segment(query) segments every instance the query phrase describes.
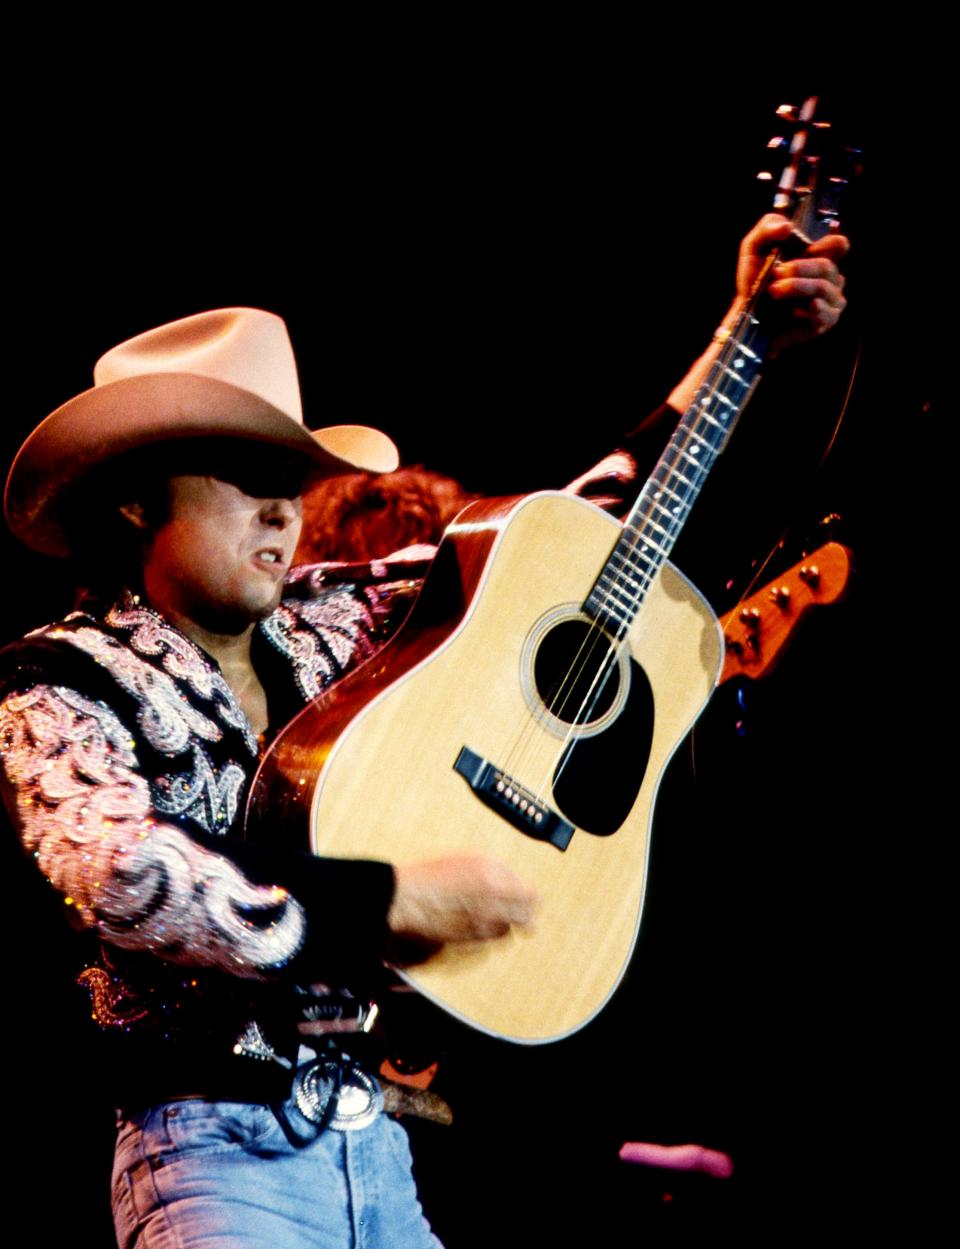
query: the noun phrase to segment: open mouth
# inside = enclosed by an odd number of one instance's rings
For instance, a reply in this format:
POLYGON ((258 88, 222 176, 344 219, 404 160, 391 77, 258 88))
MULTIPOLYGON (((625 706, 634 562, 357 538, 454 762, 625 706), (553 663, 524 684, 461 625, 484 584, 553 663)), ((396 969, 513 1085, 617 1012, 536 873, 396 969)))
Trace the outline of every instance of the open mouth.
POLYGON ((275 548, 265 548, 255 552, 253 558, 255 563, 273 569, 283 570, 285 566, 285 562, 283 552, 275 548))

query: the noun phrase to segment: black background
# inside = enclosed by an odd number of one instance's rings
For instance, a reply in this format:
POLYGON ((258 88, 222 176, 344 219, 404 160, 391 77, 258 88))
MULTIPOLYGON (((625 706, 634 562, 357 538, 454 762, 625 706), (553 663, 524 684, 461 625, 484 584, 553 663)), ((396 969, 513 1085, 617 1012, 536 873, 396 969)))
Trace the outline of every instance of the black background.
MULTIPOLYGON (((755 182, 777 105, 820 85, 806 72, 741 72, 729 55, 712 62, 709 33, 698 37, 696 57, 680 42, 622 47, 622 32, 505 34, 488 56, 477 32, 432 31, 445 53, 381 68, 364 40, 327 40, 310 65, 293 27, 259 45, 221 46, 212 87, 210 53, 181 40, 145 63, 140 34, 123 55, 75 61, 67 78, 50 61, 18 106, 26 122, 14 138, 8 396, 3 429, 4 460, 45 413, 90 384, 96 357, 142 329, 207 308, 243 304, 271 308, 287 320, 298 357, 308 424, 364 419, 393 433, 404 459, 456 474, 471 488, 498 494, 563 483, 660 401, 713 331, 729 300, 737 241, 765 208, 768 191, 755 182)), ((889 787, 888 573, 896 543, 888 496, 893 462, 932 395, 919 331, 900 319, 872 229, 878 179, 868 163, 877 130, 873 87, 855 73, 824 83, 827 115, 868 153, 867 171, 852 207, 849 312, 841 329, 770 371, 676 550, 676 561, 723 612, 778 540, 784 567, 830 535, 853 547, 858 571, 845 601, 809 619, 777 673, 738 702, 722 690, 668 771, 658 808, 645 923, 630 972, 608 1011, 574 1038, 543 1049, 513 1049, 428 1014, 422 1028, 443 1054, 442 1076, 459 1118, 454 1128, 416 1127, 415 1146, 426 1206, 447 1245, 599 1243, 618 1230, 673 1244, 703 1226, 756 1231, 766 1241, 804 1219, 853 1226, 890 1203, 902 1184, 896 1158, 878 1149, 896 1093, 887 1073, 902 1026, 905 954, 890 936, 890 910, 916 915, 909 879, 889 898, 902 830, 889 787), (730 1182, 642 1173, 615 1160, 622 1140, 699 1141, 732 1153, 738 1170, 730 1182)), ((49 1203, 49 1134, 74 1161, 58 1185, 64 1227, 80 1225, 106 1243, 100 1157, 109 1151, 109 1121, 84 1085, 83 1048, 36 974, 42 940, 27 911, 13 956, 20 1050, 11 1051, 16 1109, 35 1123, 23 1159, 23 1202, 49 1203)), ((55 568, 3 538, 8 639, 67 605, 55 568)))

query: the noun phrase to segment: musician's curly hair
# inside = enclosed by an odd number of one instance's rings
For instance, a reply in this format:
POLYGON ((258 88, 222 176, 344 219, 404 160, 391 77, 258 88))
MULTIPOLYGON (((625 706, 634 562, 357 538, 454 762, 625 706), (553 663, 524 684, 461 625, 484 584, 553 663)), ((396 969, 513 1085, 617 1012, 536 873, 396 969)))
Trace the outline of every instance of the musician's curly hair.
POLYGON ((478 496, 467 493, 456 479, 416 466, 381 475, 364 472, 343 475, 320 482, 303 497, 303 531, 295 559, 301 563, 340 561, 351 563, 379 558, 413 543, 438 543, 447 525, 459 511, 478 496))

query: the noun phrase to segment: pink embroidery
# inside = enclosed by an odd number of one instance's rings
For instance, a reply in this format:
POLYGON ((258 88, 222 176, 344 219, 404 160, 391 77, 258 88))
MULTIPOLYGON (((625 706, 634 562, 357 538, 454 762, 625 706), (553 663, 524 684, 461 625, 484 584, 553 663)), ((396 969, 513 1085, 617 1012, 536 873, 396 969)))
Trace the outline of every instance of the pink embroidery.
POLYGON ((147 949, 178 962, 221 969, 254 979, 292 959, 304 943, 305 918, 301 905, 281 888, 252 885, 231 861, 203 849, 181 831, 154 819, 148 783, 138 772, 133 739, 111 710, 63 687, 38 686, 25 694, 9 696, 0 706, 0 742, 6 774, 15 789, 24 842, 49 880, 89 925, 110 941, 127 949, 147 949))

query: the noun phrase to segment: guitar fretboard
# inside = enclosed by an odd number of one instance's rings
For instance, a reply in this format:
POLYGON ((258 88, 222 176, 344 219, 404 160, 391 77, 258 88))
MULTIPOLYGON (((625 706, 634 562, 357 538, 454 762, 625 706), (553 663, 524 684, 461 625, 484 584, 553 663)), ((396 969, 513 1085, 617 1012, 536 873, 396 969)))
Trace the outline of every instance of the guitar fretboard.
POLYGON ((740 314, 711 369, 666 447, 625 522, 623 532, 585 602, 584 609, 602 628, 619 637, 633 622, 663 561, 668 558, 682 527, 757 380, 766 347, 756 318, 750 307, 740 314))

